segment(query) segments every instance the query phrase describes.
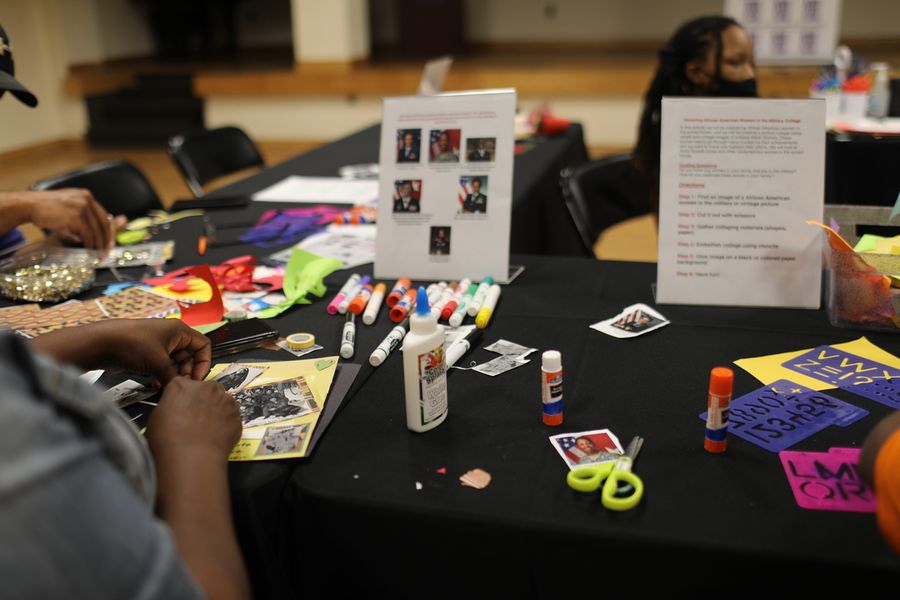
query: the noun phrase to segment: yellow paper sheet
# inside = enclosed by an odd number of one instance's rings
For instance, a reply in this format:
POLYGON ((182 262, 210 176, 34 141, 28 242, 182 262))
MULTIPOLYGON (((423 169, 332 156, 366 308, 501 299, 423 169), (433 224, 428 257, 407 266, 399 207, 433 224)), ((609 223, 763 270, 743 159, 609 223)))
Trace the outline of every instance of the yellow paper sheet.
MULTIPOLYGON (((808 352, 811 348, 758 357, 740 359, 733 362, 766 385, 780 379, 786 379, 817 391, 823 391, 836 387, 820 380, 811 378, 795 371, 781 366, 784 362, 808 352)), ((865 336, 853 341, 830 345, 833 347, 896 368, 900 368, 900 361, 897 357, 873 344, 865 336)))
MULTIPOLYGON (((309 386, 319 410, 303 416, 252 427, 244 428, 240 439, 229 456, 229 461, 251 461, 301 457, 305 456, 313 432, 324 407, 334 376, 338 362, 338 357, 326 357, 316 359, 270 362, 253 362, 252 366, 267 367, 265 371, 247 387, 249 388, 261 386, 303 376, 309 386), (271 450, 272 445, 278 447, 277 453, 271 450)), ((206 379, 211 379, 231 364, 221 363, 212 367, 206 379)))

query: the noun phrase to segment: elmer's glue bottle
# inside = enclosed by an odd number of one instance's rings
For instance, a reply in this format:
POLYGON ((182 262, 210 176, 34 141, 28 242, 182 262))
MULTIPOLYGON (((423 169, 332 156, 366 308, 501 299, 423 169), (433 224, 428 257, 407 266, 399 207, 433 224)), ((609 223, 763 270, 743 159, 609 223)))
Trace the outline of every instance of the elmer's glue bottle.
POLYGON ((551 426, 560 426, 563 422, 563 374, 560 352, 553 350, 542 353, 541 384, 542 414, 543 424, 551 426))
POLYGON ((444 339, 444 332, 438 327, 436 317, 432 315, 425 289, 419 286, 415 312, 409 319, 409 331, 405 337, 402 345, 407 425, 411 431, 422 432, 432 429, 444 421, 448 412, 448 404, 444 339))

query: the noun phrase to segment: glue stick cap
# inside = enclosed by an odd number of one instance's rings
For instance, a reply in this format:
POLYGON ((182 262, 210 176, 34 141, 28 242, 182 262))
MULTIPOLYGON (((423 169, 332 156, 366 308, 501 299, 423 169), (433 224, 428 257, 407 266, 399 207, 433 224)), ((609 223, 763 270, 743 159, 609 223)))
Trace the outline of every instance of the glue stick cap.
POLYGON ((732 394, 734 374, 730 368, 724 367, 714 367, 710 373, 709 393, 719 396, 729 396, 732 394))
POLYGON ((561 352, 554 350, 549 350, 542 353, 542 368, 549 372, 554 372, 558 371, 562 368, 561 361, 561 352))

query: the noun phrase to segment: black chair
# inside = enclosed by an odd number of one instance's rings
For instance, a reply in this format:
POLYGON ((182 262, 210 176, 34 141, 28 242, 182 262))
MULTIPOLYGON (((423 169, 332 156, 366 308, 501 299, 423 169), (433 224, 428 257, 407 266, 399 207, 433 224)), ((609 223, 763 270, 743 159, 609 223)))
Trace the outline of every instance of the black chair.
POLYGON ((236 127, 223 127, 217 129, 207 130, 174 136, 169 140, 168 151, 195 197, 199 198, 204 195, 204 185, 213 180, 225 175, 251 167, 264 167, 265 163, 255 144, 245 132, 236 127))
POLYGON ((39 181, 31 185, 31 189, 36 191, 55 190, 66 188, 84 188, 90 191, 96 200, 110 213, 114 215, 123 214, 129 219, 145 215, 151 209, 163 209, 162 202, 154 189, 143 173, 131 163, 123 160, 114 160, 94 164, 60 175, 39 181))
POLYGON ((560 184, 568 211, 578 231, 586 255, 593 257, 595 241, 605 229, 624 220, 651 212, 648 182, 633 167, 633 153, 625 153, 608 156, 576 167, 568 167, 562 170, 560 184))

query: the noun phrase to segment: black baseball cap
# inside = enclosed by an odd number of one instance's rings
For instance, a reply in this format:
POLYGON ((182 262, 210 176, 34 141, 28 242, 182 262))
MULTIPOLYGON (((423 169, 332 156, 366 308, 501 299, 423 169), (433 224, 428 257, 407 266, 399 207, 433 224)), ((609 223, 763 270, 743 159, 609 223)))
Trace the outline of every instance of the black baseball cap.
POLYGON ((13 95, 23 103, 30 107, 36 107, 39 99, 14 78, 15 69, 9 39, 4 28, 0 25, 0 97, 6 91, 10 91, 13 95))

